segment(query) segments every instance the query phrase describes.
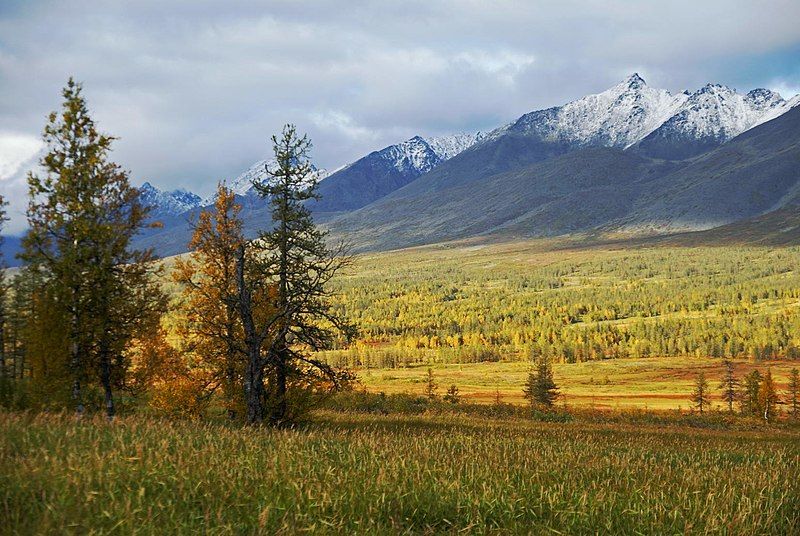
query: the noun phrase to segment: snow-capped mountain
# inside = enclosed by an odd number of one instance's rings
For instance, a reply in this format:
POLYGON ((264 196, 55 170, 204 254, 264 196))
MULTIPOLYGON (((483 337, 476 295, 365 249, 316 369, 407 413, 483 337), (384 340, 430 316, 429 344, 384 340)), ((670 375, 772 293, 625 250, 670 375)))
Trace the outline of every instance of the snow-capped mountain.
POLYGON ((708 84, 702 88, 689 95, 686 100, 670 118, 642 140, 640 147, 649 155, 663 158, 678 159, 690 157, 723 143, 760 123, 775 110, 784 110, 785 101, 779 94, 763 88, 755 89, 743 95, 728 87, 717 84, 708 84))
POLYGON ((598 146, 627 147, 649 134, 676 113, 688 97, 684 94, 672 95, 669 91, 649 87, 639 75, 635 73, 622 82, 601 93, 584 97, 561 106, 527 113, 497 133, 501 134, 505 130, 534 135, 545 141, 566 143, 575 146, 598 146))
POLYGON ((451 135, 435 137, 430 137, 424 139, 441 161, 447 160, 462 152, 483 139, 485 135, 482 131, 470 133, 459 133, 451 135))
POLYGON ((560 106, 528 113, 511 123, 491 133, 490 137, 496 138, 510 132, 533 137, 544 142, 557 143, 570 147, 601 146, 627 148, 637 144, 647 154, 661 158, 680 159, 689 157, 719 145, 755 126, 785 113, 791 106, 777 93, 761 87, 743 95, 733 89, 717 84, 709 84, 694 92, 685 91, 674 95, 668 91, 648 86, 642 77, 635 73, 602 93, 587 96, 560 106))
POLYGON ((447 136, 424 138, 420 136, 415 136, 407 140, 372 153, 364 158, 371 158, 383 160, 402 173, 418 176, 431 170, 441 163, 453 157, 483 139, 484 135, 480 132, 473 133, 461 133, 447 136))
MULTIPOLYGON (((264 159, 256 162, 246 170, 231 181, 225 181, 225 185, 237 195, 249 199, 255 199, 258 195, 253 185, 253 181, 262 181, 268 178, 268 174, 267 169, 273 169, 278 163, 273 159, 264 159)), ((213 193, 200 201, 200 206, 208 206, 213 204, 214 194, 213 193)), ((317 176, 318 180, 324 179, 328 174, 327 170, 314 168, 317 176)))
POLYGON ((448 136, 425 138, 418 136, 373 152, 329 175, 320 185, 321 200, 312 204, 316 212, 336 213, 358 209, 406 185, 484 139, 484 133, 475 133, 462 133, 448 136))
MULTIPOLYGON (((322 200, 311 204, 316 211, 335 213, 360 208, 406 185, 474 146, 486 147, 486 153, 471 151, 472 162, 459 161, 451 176, 467 181, 473 176, 486 176, 540 161, 584 147, 610 147, 633 150, 651 157, 679 160, 700 154, 724 143, 746 130, 777 117, 800 103, 800 95, 787 102, 776 92, 761 88, 743 95, 725 86, 711 83, 696 91, 673 94, 669 91, 648 86, 642 77, 635 73, 601 93, 586 96, 563 105, 531 112, 487 134, 478 132, 436 137, 417 136, 371 153, 352 163, 331 172, 317 170, 322 200), (508 135, 512 136, 498 151, 488 147, 508 135)), ((148 183, 141 188, 145 197, 163 213, 175 214, 213 203, 213 194, 201 200, 187 191, 162 192, 148 183)), ((266 168, 276 165, 274 160, 259 160, 227 184, 237 195, 259 206, 252 182, 267 178, 266 168)))
POLYGON ((154 186, 150 182, 146 182, 139 188, 142 204, 152 207, 152 213, 155 215, 176 215, 181 214, 200 206, 201 198, 195 194, 184 189, 178 189, 170 191, 163 191, 154 186))

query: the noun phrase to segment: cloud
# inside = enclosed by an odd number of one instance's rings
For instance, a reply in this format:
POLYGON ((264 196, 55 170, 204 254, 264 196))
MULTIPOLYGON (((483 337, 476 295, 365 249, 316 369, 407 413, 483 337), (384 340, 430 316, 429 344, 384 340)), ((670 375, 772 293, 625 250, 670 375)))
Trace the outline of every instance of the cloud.
MULTIPOLYGON (((318 166, 332 168, 406 137, 493 128, 533 109, 550 106, 609 87, 634 70, 643 73, 650 84, 677 90, 696 88, 711 81, 746 89, 756 86, 795 88, 800 84, 800 4, 795 0, 756 2, 705 1, 633 2, 623 0, 543 2, 456 0, 409 0, 403 3, 366 1, 233 1, 224 3, 199 0, 116 2, 33 0, 26 2, 3 2, 0 12, 0 123, 5 131, 36 139, 48 113, 59 105, 59 91, 70 74, 83 81, 89 105, 101 128, 118 137, 113 158, 132 172, 134 183, 149 180, 166 188, 184 187, 208 195, 219 178, 230 178, 270 152, 269 136, 291 121, 311 137, 318 166)), ((5 157, 10 167, 23 156, 5 157)), ((4 195, 10 183, 0 182, 4 195)))
POLYGON ((0 132, 0 182, 9 179, 18 172, 23 165, 37 154, 43 146, 43 142, 37 138, 22 134, 6 133, 0 132))

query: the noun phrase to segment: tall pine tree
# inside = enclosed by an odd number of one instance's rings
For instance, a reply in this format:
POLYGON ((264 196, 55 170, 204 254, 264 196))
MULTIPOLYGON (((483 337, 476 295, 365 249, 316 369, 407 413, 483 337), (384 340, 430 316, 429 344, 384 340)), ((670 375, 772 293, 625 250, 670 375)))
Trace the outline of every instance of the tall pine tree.
POLYGON ((148 211, 139 200, 139 191, 130 185, 128 173, 108 159, 113 138, 98 131, 90 115, 79 84, 70 79, 62 93, 64 99, 60 113, 51 112, 43 136, 49 152, 40 161, 45 175, 28 174, 29 200, 27 213, 30 230, 24 238, 22 259, 42 275, 54 303, 68 321, 68 357, 74 405, 79 416, 84 412, 86 386, 98 381, 103 393, 103 404, 109 419, 115 415, 113 389, 124 386, 127 367, 125 352, 127 344, 146 319, 159 314, 166 304, 163 295, 152 279, 152 252, 130 250, 131 239, 144 227, 148 211))
MULTIPOLYGON (((272 136, 276 166, 266 168, 267 180, 253 182, 257 192, 270 203, 272 221, 269 229, 261 232, 257 240, 248 246, 250 253, 246 257, 243 247, 239 263, 242 315, 246 339, 250 340, 251 362, 255 359, 257 346, 269 339, 262 365, 269 368, 270 423, 280 427, 293 419, 288 403, 290 385, 337 387, 345 376, 324 362, 314 358, 311 352, 331 347, 338 337, 349 338, 353 333, 353 327, 332 308, 328 283, 349 261, 343 245, 331 249, 326 242, 326 234, 315 226, 306 202, 317 199, 318 176, 309 160, 310 142, 306 136, 298 136, 294 125, 286 125, 280 136, 272 136), (274 289, 275 314, 259 322, 254 321, 246 306, 252 301, 253 290, 269 286, 274 289)), ((247 420, 259 423, 258 408, 254 408, 247 420)), ((251 375, 263 374, 264 368, 255 366, 251 375)))

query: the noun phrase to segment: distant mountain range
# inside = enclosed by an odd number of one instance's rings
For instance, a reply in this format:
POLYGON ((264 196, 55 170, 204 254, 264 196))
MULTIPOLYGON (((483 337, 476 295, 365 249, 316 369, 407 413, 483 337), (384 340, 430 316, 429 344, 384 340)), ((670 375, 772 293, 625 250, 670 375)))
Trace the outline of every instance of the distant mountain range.
MULTIPOLYGON (((309 204, 316 217, 336 236, 346 237, 360 250, 396 248, 482 235, 535 237, 580 233, 588 236, 604 234, 652 235, 718 228, 725 229, 740 221, 752 236, 760 222, 770 222, 771 233, 800 198, 800 95, 787 100, 769 89, 755 89, 743 95, 717 83, 677 94, 651 87, 636 73, 606 91, 551 108, 530 112, 490 132, 426 138, 417 136, 371 153, 335 171, 319 170, 321 200, 309 204), (779 217, 767 217, 774 210, 779 217)), ((143 198, 164 226, 146 231, 135 241, 138 247, 154 247, 161 256, 185 252, 194 217, 212 201, 183 190, 164 192, 147 183, 141 187, 143 198)), ((260 160, 228 184, 242 204, 246 230, 251 236, 270 222, 267 204, 254 193, 252 181, 265 179, 270 160, 260 160)))

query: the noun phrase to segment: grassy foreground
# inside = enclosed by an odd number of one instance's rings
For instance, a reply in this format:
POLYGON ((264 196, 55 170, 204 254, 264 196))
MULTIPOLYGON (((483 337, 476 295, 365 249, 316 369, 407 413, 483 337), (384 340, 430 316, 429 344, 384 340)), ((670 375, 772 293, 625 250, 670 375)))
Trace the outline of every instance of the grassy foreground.
POLYGON ((311 428, 293 431, 248 431, 216 424, 148 421, 142 418, 123 418, 110 425, 99 421, 76 424, 71 418, 0 413, 0 526, 12 533, 226 534, 312 531, 322 533, 431 533, 436 532, 622 534, 659 533, 793 534, 800 530, 800 440, 789 432, 715 432, 696 429, 609 427, 584 423, 551 424, 520 420, 487 420, 462 416, 377 416, 322 413, 311 428))

